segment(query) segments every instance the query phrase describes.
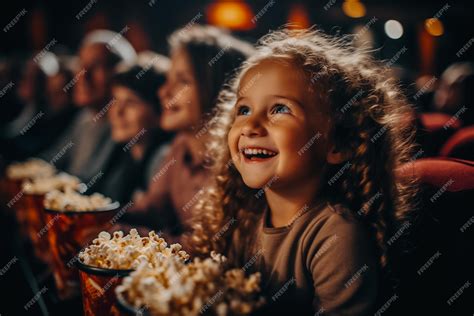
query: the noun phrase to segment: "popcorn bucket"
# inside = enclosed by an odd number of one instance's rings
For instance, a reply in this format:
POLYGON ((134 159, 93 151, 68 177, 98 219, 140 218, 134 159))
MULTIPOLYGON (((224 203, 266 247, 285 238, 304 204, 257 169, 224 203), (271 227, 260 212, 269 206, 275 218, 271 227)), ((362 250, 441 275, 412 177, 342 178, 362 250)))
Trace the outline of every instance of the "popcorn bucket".
POLYGON ((0 180, 0 202, 4 205, 6 205, 12 198, 13 189, 12 186, 15 185, 11 182, 14 181, 10 179, 5 175, 3 175, 0 180))
POLYGON ((14 202, 15 201, 11 201, 22 189, 22 185, 23 179, 11 179, 7 177, 5 177, 2 182, 3 182, 2 186, 2 190, 4 190, 5 194, 6 203, 10 202, 14 202))
POLYGON ((7 206, 14 210, 15 217, 18 223, 21 235, 25 237, 28 236, 27 221, 27 213, 25 197, 25 192, 22 186, 23 182, 27 179, 21 180, 11 180, 15 183, 10 186, 11 190, 14 190, 9 194, 11 194, 11 198, 8 203, 7 206))
POLYGON ((50 259, 49 246, 46 233, 49 228, 54 222, 45 223, 44 206, 43 207, 44 194, 24 194, 24 210, 26 218, 26 230, 34 249, 34 252, 37 258, 47 263, 50 259))
POLYGON ((14 215, 19 226, 20 231, 22 236, 27 236, 28 233, 27 228, 27 219, 25 197, 25 192, 23 188, 23 182, 30 179, 29 178, 13 179, 6 177, 2 181, 2 190, 4 194, 5 203, 7 207, 9 213, 14 215))
POLYGON ((122 293, 116 293, 116 298, 118 310, 122 313, 119 315, 128 316, 150 316, 150 314, 146 308, 145 307, 139 308, 137 308, 131 305, 125 298, 122 293))
POLYGON ((22 187, 23 179, 12 179, 5 177, 2 181, 2 199, 4 199, 4 204, 7 206, 6 209, 10 214, 14 214, 14 210, 21 209, 22 199, 22 187))
POLYGON ((79 277, 77 269, 74 264, 78 259, 77 256, 81 249, 91 242, 101 231, 106 230, 112 226, 110 222, 119 208, 119 202, 114 202, 107 207, 91 211, 60 211, 45 209, 45 223, 55 223, 48 229, 48 239, 52 257, 53 274, 60 299, 66 299, 71 298, 79 294, 79 277))
POLYGON ((85 316, 106 315, 118 316, 123 315, 118 308, 115 292, 116 285, 119 285, 124 277, 134 270, 125 270, 101 268, 87 265, 78 260, 75 264, 79 270, 80 281, 81 287, 83 306, 85 316))
MULTIPOLYGON (((7 166, 2 172, 4 178, 1 184, 2 190, 4 194, 2 198, 6 198, 7 210, 17 210, 24 192, 22 187, 23 181, 31 180, 37 178, 52 176, 56 173, 55 167, 43 160, 35 158, 30 158, 21 162, 13 162, 7 166)), ((21 217, 23 214, 19 214, 21 217)))

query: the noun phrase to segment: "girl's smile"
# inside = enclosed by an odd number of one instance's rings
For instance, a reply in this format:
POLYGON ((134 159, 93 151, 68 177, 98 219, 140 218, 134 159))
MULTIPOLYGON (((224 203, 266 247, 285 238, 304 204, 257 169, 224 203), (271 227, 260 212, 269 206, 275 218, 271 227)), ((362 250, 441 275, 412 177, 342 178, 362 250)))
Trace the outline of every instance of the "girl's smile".
POLYGON ((277 156, 278 154, 277 150, 273 150, 268 148, 256 146, 244 146, 238 150, 243 157, 244 158, 244 162, 249 163, 267 162, 268 161, 273 158, 277 156))

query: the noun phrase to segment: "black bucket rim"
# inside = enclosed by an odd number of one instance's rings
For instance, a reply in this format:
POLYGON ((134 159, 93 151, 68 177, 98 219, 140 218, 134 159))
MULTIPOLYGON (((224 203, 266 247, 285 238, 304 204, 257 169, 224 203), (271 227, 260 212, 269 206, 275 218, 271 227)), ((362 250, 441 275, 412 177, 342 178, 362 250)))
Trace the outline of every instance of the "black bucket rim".
POLYGON ((63 210, 65 211, 51 209, 44 207, 44 211, 48 213, 59 214, 71 215, 76 214, 85 214, 109 212, 117 211, 120 207, 120 202, 116 201, 102 208, 100 208, 93 210, 82 211, 74 210, 63 210))
POLYGON ((117 306, 119 309, 121 311, 131 315, 150 316, 150 314, 146 308, 144 308, 142 312, 141 309, 138 309, 128 303, 123 296, 122 293, 116 291, 116 296, 117 306))
POLYGON ((122 278, 127 276, 131 274, 130 273, 134 271, 134 269, 114 269, 97 267, 97 266, 88 265, 84 263, 79 259, 75 263, 76 266, 79 270, 89 274, 97 275, 102 276, 115 276, 120 277, 122 278))

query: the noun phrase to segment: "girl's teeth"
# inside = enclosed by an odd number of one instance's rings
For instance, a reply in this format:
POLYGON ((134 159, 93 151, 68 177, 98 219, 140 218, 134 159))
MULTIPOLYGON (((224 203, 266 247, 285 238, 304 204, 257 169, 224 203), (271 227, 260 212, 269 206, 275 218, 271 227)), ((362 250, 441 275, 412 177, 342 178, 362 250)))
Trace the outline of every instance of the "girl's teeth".
POLYGON ((260 154, 272 156, 276 154, 275 153, 271 151, 268 151, 264 149, 257 149, 247 148, 243 150, 244 153, 250 155, 255 155, 260 154))

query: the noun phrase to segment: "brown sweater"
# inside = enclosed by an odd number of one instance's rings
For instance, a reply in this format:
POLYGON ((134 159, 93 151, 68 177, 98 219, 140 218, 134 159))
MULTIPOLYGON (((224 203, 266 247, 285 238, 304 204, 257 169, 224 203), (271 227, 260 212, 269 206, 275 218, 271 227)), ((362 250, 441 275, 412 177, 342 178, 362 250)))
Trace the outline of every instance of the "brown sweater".
MULTIPOLYGON (((362 224, 355 220, 348 210, 338 205, 332 206, 326 202, 302 212, 290 226, 273 228, 266 224, 269 220, 260 219, 259 229, 254 240, 250 241, 252 250, 242 264, 242 270, 251 272, 260 271, 262 275, 262 288, 267 297, 268 309, 261 315, 349 315, 353 316, 370 314, 376 304, 379 276, 378 261, 375 247, 362 224)), ((262 218, 268 219, 268 211, 262 218)), ((233 251, 239 251, 237 246, 233 251)))

